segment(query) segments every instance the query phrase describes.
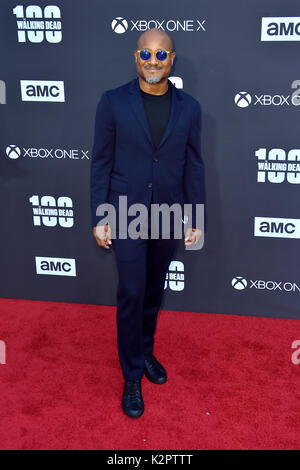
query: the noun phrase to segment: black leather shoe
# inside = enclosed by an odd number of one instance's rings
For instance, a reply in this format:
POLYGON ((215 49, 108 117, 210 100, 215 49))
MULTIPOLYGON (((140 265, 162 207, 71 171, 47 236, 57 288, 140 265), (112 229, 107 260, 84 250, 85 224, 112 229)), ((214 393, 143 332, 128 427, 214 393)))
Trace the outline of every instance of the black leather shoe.
POLYGON ((144 368, 146 377, 152 382, 158 384, 162 384, 166 382, 167 380, 167 374, 165 368, 158 361, 152 353, 151 355, 149 355, 145 356, 145 366, 144 368))
POLYGON ((134 418, 140 417, 144 411, 144 404, 141 389, 141 378, 136 380, 125 380, 122 401, 122 406, 123 410, 127 416, 134 418))

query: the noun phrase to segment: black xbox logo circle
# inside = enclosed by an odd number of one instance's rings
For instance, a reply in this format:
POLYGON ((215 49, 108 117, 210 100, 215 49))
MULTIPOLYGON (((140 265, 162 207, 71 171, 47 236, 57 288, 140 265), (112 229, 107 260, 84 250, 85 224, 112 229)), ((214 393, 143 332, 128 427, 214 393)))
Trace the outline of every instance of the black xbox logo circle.
POLYGON ((112 21, 111 26, 113 31, 118 34, 122 34, 126 32, 128 28, 128 23, 126 19, 122 17, 117 17, 112 21))

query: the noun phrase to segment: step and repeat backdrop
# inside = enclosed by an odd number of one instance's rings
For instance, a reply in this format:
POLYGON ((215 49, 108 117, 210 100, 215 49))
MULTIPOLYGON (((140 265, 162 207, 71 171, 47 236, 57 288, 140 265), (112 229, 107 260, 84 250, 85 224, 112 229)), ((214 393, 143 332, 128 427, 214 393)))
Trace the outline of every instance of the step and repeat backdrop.
POLYGON ((177 55, 169 79, 200 101, 202 113, 201 149, 206 171, 208 229, 202 250, 186 251, 181 241, 166 277, 163 308, 188 311, 293 318, 299 318, 300 274, 299 266, 300 220, 299 196, 300 176, 300 71, 299 64, 300 32, 299 1, 253 0, 241 3, 237 0, 192 0, 165 2, 154 0, 150 2, 111 0, 18 1, 0 0, 0 117, 1 276, 0 297, 112 305, 116 302, 117 272, 113 253, 98 247, 92 235, 89 196, 89 176, 96 107, 103 91, 121 86, 137 76, 133 52, 140 34, 150 28, 156 27, 167 31, 173 38, 177 55))

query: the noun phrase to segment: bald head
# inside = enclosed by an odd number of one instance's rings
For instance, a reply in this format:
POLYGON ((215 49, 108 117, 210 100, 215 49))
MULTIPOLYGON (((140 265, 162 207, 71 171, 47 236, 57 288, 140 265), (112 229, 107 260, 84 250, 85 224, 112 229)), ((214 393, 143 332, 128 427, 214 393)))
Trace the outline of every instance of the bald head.
POLYGON ((176 54, 171 36, 163 30, 156 28, 152 28, 142 33, 137 40, 137 50, 133 51, 141 89, 146 92, 159 95, 164 93, 168 88, 168 79, 176 54), (170 52, 166 57, 162 57, 156 53, 152 53, 143 59, 144 56, 137 51, 142 49, 147 49, 151 51, 156 51, 160 49, 163 49, 170 52))
POLYGON ((173 40, 170 35, 166 32, 158 28, 151 28, 140 35, 137 42, 137 49, 141 49, 145 47, 149 47, 148 45, 149 43, 154 41, 160 44, 160 46, 158 47, 164 48, 173 52, 174 50, 174 45, 173 40))

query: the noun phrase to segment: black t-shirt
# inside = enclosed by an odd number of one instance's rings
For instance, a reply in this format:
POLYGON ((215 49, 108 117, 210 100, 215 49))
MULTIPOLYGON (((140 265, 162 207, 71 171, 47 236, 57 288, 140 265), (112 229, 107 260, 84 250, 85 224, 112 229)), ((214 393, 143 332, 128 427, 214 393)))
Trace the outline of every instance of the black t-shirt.
POLYGON ((164 133, 166 127, 168 123, 171 104, 171 92, 172 88, 169 83, 167 92, 162 95, 155 95, 147 93, 140 89, 150 130, 155 148, 157 148, 164 133))
MULTIPOLYGON (((171 105, 171 98, 172 88, 169 83, 167 92, 162 95, 155 95, 145 92, 140 89, 149 126, 152 138, 155 148, 157 148, 164 134, 166 127, 168 123, 171 105)), ((151 203, 153 202, 153 192, 152 194, 151 203)))

